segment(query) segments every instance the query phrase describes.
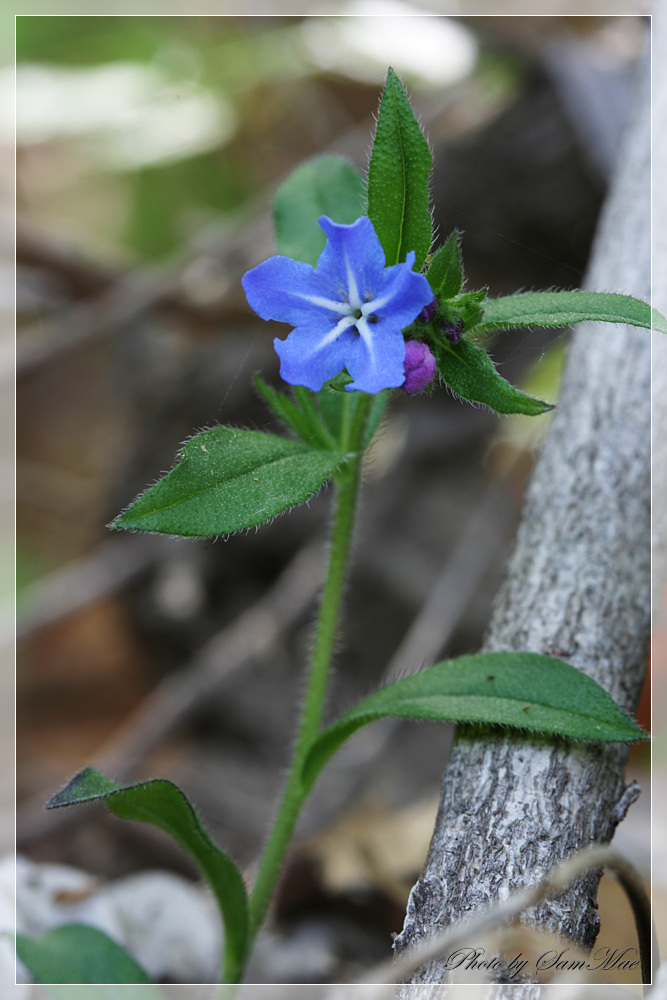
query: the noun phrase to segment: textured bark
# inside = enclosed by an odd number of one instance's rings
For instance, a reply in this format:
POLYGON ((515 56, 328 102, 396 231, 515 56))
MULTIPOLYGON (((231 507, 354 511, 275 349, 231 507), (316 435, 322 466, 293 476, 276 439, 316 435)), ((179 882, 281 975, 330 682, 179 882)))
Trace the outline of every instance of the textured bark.
MULTIPOLYGON (((650 336, 643 330, 584 324, 573 335, 558 408, 526 495, 516 548, 494 610, 485 650, 526 650, 560 655, 602 684, 627 712, 635 710, 644 677, 650 622, 650 336)), ((588 844, 608 842, 640 789, 625 784, 626 747, 571 745, 510 734, 480 737, 459 726, 445 776, 435 830, 423 874, 412 890, 403 931, 396 941, 396 950, 403 950, 490 903, 542 878, 555 864, 588 844)), ((648 299, 650 292, 650 102, 646 72, 615 181, 601 221, 586 282, 589 289, 622 291, 648 299)), ((599 924, 595 901, 600 872, 590 874, 569 891, 526 915, 526 919, 588 948, 595 942, 599 924)), ((411 982, 424 984, 448 982, 443 962, 437 961, 420 970, 411 982)), ((521 1000, 539 1000, 541 988, 528 985, 520 990, 521 1000)))

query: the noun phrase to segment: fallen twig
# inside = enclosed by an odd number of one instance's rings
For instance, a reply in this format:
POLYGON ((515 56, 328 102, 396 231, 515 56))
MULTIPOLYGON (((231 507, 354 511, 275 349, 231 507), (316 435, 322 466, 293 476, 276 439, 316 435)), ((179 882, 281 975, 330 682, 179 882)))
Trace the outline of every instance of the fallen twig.
POLYGON ((550 874, 536 885, 513 893, 507 900, 491 906, 483 913, 433 937, 420 946, 405 953, 396 961, 390 959, 375 966, 362 978, 361 983, 389 984, 398 983, 433 960, 457 949, 474 938, 491 931, 497 931, 499 926, 515 919, 524 911, 561 892, 585 872, 605 867, 614 872, 628 895, 636 922, 643 983, 650 983, 657 972, 659 963, 658 946, 651 915, 651 905, 638 872, 624 856, 610 847, 597 845, 583 850, 552 870, 550 874))

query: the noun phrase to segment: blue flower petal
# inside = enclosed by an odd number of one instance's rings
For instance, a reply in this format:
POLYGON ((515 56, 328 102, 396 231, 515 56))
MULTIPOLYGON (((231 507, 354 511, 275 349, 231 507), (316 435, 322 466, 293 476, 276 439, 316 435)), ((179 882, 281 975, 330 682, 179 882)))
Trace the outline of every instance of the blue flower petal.
POLYGON ((388 318, 402 329, 413 321, 422 309, 432 301, 433 293, 428 280, 422 275, 412 270, 416 254, 411 251, 407 256, 405 262, 385 268, 376 285, 374 300, 374 313, 381 318, 388 318))
POLYGON ((338 324, 314 324, 311 320, 309 323, 296 327, 283 342, 278 338, 274 338, 274 347, 281 360, 280 375, 287 384, 304 386, 314 391, 319 391, 324 383, 339 374, 346 366, 346 359, 351 345, 358 336, 351 323, 347 329, 334 334, 338 324))
POLYGON ((327 277, 333 283, 343 281, 346 295, 350 288, 350 282, 357 289, 361 302, 373 299, 380 276, 385 268, 385 255, 370 219, 364 215, 350 225, 338 224, 323 215, 319 220, 319 224, 327 236, 327 243, 318 260, 317 273, 327 277))
POLYGON ((293 327, 307 321, 317 313, 330 317, 340 316, 349 310, 340 298, 347 292, 338 282, 332 282, 314 270, 311 265, 281 255, 277 255, 263 262, 243 276, 242 282, 249 304, 263 319, 290 323, 293 327))
POLYGON ((400 327, 386 321, 375 324, 369 324, 361 320, 359 333, 353 335, 353 340, 345 356, 345 366, 354 381, 345 386, 346 391, 356 390, 371 394, 387 389, 400 387, 405 379, 404 363, 406 348, 400 327))

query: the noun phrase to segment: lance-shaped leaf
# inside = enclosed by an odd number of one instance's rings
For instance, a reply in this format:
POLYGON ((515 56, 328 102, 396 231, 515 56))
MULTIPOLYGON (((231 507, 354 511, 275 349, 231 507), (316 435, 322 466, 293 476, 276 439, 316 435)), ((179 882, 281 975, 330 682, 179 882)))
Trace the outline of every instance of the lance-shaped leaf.
POLYGON ((492 330, 536 326, 548 328, 563 327, 586 321, 594 321, 632 325, 667 333, 667 322, 660 312, 642 301, 628 295, 582 291, 564 291, 560 292, 528 292, 487 300, 484 305, 484 314, 482 320, 475 328, 475 332, 487 332, 492 330))
POLYGON ((92 768, 85 768, 62 790, 52 797, 47 805, 49 809, 102 800, 111 811, 121 818, 149 823, 165 831, 186 851, 198 867, 214 893, 225 924, 225 959, 224 982, 236 982, 242 970, 247 950, 247 898, 243 879, 232 860, 214 844, 201 824, 192 806, 182 791, 172 782, 162 779, 151 780, 134 785, 120 786, 92 768))
POLYGON ((327 239, 318 224, 318 219, 324 214, 337 223, 350 224, 364 214, 365 186, 361 176, 347 160, 333 155, 325 155, 309 160, 296 169, 279 187, 274 197, 274 218, 277 248, 278 253, 315 265, 327 239))
POLYGON ((414 269, 419 271, 430 249, 432 237, 432 221, 429 204, 429 178, 432 158, 427 141, 415 117, 403 85, 393 70, 389 69, 381 101, 368 175, 368 213, 383 248, 388 266, 404 261, 407 253, 414 250, 416 254, 414 269))
POLYGON ((500 414, 514 414, 537 415, 553 408, 551 404, 529 396, 514 387, 497 372, 487 352, 483 348, 463 339, 456 345, 443 340, 434 345, 438 370, 443 379, 452 390, 463 399, 485 405, 500 414))
POLYGON ((463 657, 438 664, 387 686, 365 699, 316 738, 304 763, 302 775, 305 790, 310 790, 323 766, 348 737, 364 725, 388 716, 424 720, 450 721, 507 726, 530 732, 593 742, 632 742, 649 738, 617 705, 601 686, 573 666, 556 658, 532 653, 497 652, 463 657))
POLYGON ((122 996, 131 999, 159 1000, 161 995, 146 972, 127 951, 105 933, 95 927, 79 924, 64 924, 36 938, 21 933, 16 935, 16 955, 39 984, 140 984, 143 988, 140 995, 138 991, 124 991, 122 996))
POLYGON ((449 299, 459 295, 464 282, 464 275, 460 247, 460 233, 455 230, 450 235, 443 246, 436 251, 427 270, 426 276, 436 297, 442 299, 449 299))
POLYGON ((264 523, 284 511, 307 500, 316 493, 343 461, 341 454, 262 432, 219 427, 197 434, 183 446, 179 462, 172 471, 144 493, 124 512, 111 523, 112 528, 148 531, 175 535, 205 537, 227 534, 264 523))
MULTIPOLYGON (((262 396, 267 404, 286 426, 293 431, 305 442, 319 449, 324 448, 329 449, 335 444, 316 414, 315 420, 306 412, 286 395, 275 390, 256 375, 253 380, 256 388, 262 396)), ((303 389, 303 393, 310 390, 303 389)))

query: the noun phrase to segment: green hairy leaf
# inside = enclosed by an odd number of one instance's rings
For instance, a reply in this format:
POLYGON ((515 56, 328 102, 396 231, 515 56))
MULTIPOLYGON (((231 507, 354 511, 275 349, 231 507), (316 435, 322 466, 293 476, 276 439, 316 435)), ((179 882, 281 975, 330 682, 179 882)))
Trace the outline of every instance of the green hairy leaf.
POLYGON ((464 399, 485 405, 500 414, 514 414, 537 415, 554 408, 550 404, 527 395, 514 387, 497 372, 490 357, 484 349, 463 339, 457 345, 443 340, 434 345, 438 370, 443 379, 457 395, 464 399))
POLYGON ((110 528, 148 531, 175 535, 205 537, 226 534, 261 524, 313 496, 341 464, 343 457, 340 453, 315 448, 304 443, 260 432, 219 427, 197 434, 183 446, 179 462, 173 470, 148 490, 110 524, 110 528))
POLYGON ((667 321, 656 309, 652 311, 649 305, 628 295, 582 291, 564 291, 560 292, 528 292, 487 300, 484 306, 484 315, 474 332, 487 332, 492 330, 531 326, 549 327, 563 327, 586 321, 594 321, 632 325, 649 329, 653 328, 667 334, 667 321))
POLYGON ((317 223, 322 214, 341 224, 350 224, 364 214, 365 186, 362 177, 346 159, 332 155, 326 155, 309 160, 295 170, 279 187, 274 197, 274 220, 278 253, 315 265, 326 242, 325 235, 317 223))
MULTIPOLYGON (((22 934, 16 934, 16 953, 38 984, 139 984, 154 988, 141 991, 146 1000, 156 1000, 160 995, 146 972, 127 951, 100 929, 80 924, 65 924, 37 937, 32 937, 22 934)), ((138 996, 136 991, 130 991, 126 997, 138 996)))
MULTIPOLYGON (((321 448, 323 443, 322 427, 314 426, 312 421, 301 408, 284 394, 272 388, 257 375, 254 378, 254 384, 267 404, 289 429, 293 431, 305 442, 317 448, 321 448)), ((331 447, 330 440, 325 446, 331 447)))
POLYGON ((569 664, 556 658, 532 653, 498 652, 468 656, 443 662, 387 686, 365 699, 316 738, 305 761, 302 774, 305 789, 309 791, 326 762, 355 731, 367 724, 388 716, 416 719, 500 725, 536 733, 594 742, 632 742, 649 738, 616 704, 607 692, 589 677, 569 664))
POLYGON ((405 89, 394 71, 390 68, 382 96, 368 174, 368 213, 383 248, 388 266, 404 261, 408 252, 414 250, 416 254, 415 269, 419 271, 430 249, 432 238, 432 221, 429 204, 429 181, 432 159, 428 144, 411 108, 405 89))
POLYGON ((459 241, 461 237, 457 230, 450 234, 444 245, 436 251, 427 270, 426 275, 435 296, 441 299, 449 299, 459 295, 463 285, 464 275, 459 241))
POLYGON ((197 865, 214 893, 224 921, 226 946, 225 981, 235 981, 243 966, 247 945, 247 898, 243 880, 233 861, 214 844, 201 824, 192 806, 181 790, 172 782, 162 779, 152 780, 129 786, 119 786, 94 769, 86 768, 74 777, 68 785, 51 799, 47 805, 49 809, 102 800, 112 812, 121 818, 149 823, 165 831, 181 846, 197 865))

